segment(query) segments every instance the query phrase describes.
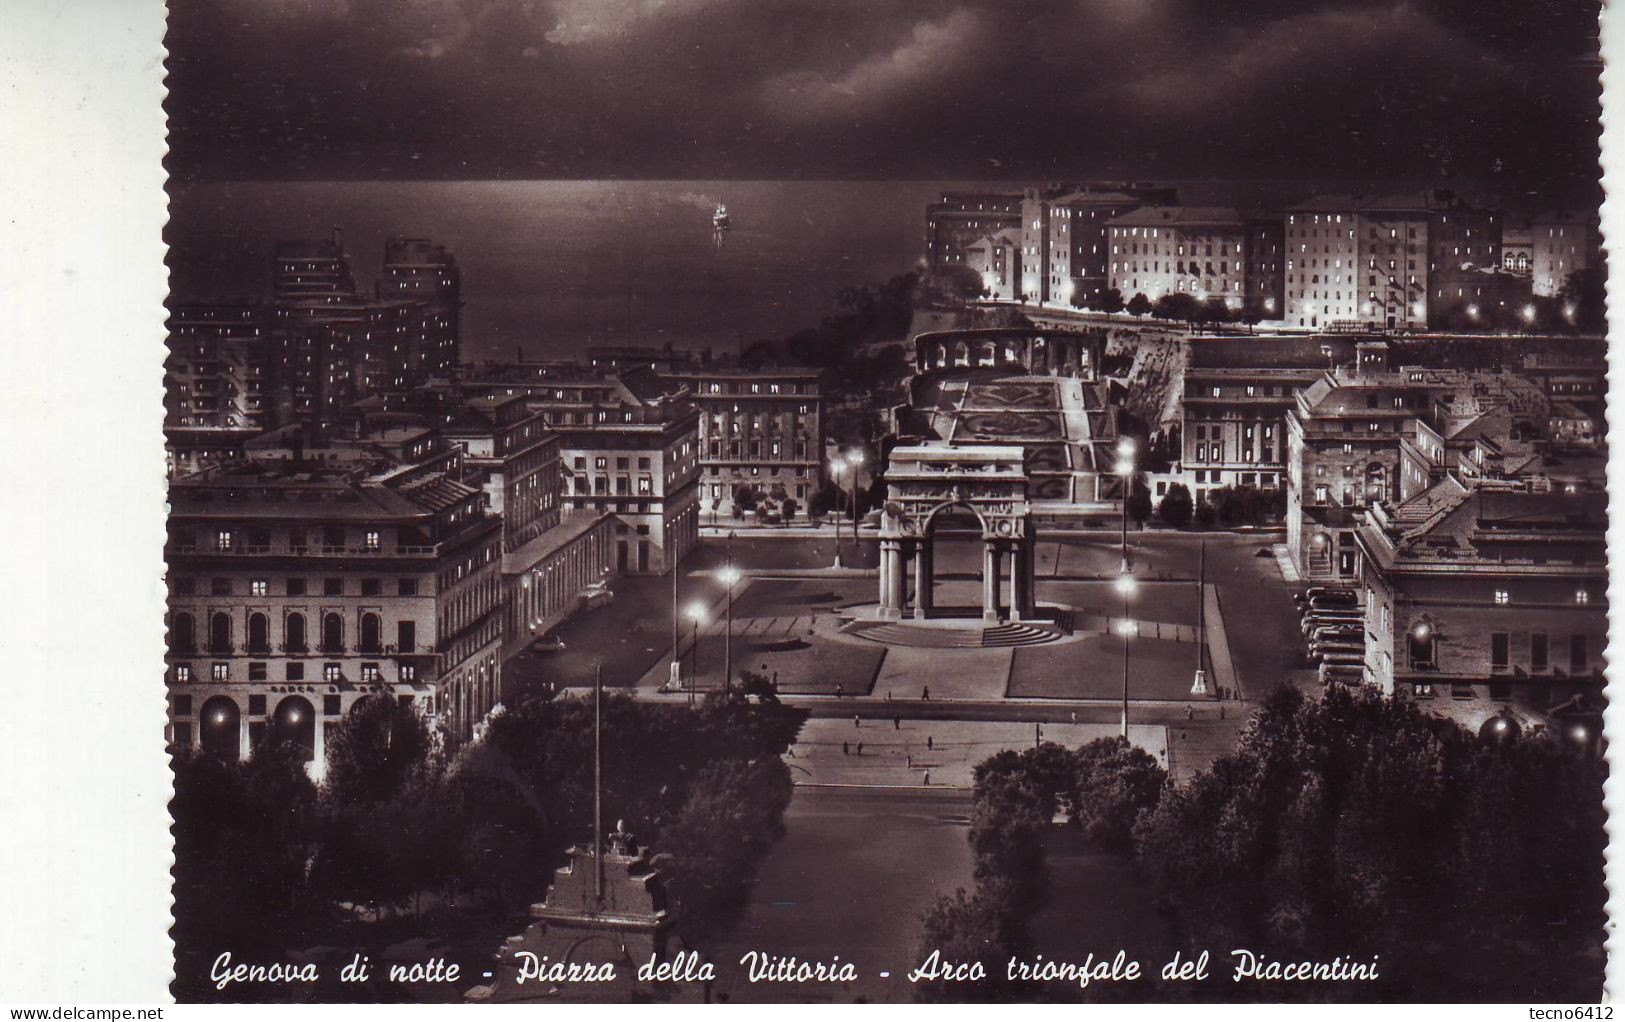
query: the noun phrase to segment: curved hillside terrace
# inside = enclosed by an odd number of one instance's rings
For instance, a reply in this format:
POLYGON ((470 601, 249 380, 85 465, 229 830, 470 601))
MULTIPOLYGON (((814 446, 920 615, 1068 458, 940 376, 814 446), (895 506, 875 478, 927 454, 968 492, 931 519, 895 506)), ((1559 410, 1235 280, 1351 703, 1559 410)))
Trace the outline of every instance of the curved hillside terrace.
POLYGON ((1054 514, 1098 513, 1106 507, 1098 491, 1098 467, 1110 463, 1110 452, 1099 452, 1110 418, 1100 386, 1076 378, 1001 374, 996 370, 971 370, 918 379, 914 407, 918 412, 909 422, 927 441, 959 445, 1018 445, 1024 448, 1029 498, 1036 511, 1054 514))

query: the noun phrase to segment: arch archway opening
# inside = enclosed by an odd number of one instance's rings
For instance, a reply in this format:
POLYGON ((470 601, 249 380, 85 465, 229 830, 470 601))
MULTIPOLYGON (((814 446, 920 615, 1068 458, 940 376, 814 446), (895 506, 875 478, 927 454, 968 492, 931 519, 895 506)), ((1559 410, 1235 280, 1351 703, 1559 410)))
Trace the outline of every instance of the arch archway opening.
POLYGON ((302 696, 291 695, 278 702, 273 719, 273 736, 278 743, 292 744, 298 749, 304 762, 310 762, 314 759, 315 747, 315 728, 316 718, 313 705, 302 696))
POLYGON ((239 761, 241 750, 241 717, 239 707, 235 701, 225 696, 217 696, 205 701, 200 709, 199 726, 200 742, 203 752, 229 762, 239 761))

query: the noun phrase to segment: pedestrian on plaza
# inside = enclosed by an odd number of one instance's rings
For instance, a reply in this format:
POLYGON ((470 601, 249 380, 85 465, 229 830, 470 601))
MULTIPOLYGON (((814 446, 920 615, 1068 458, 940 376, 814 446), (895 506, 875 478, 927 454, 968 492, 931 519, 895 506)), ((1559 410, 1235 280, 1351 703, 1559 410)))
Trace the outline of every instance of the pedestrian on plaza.
POLYGON ((928 736, 927 742, 928 750, 932 750, 934 747, 933 743, 934 741, 933 736, 928 736))
POLYGON ((894 716, 894 730, 900 730, 900 717, 894 716))
POLYGON ((860 720, 859 716, 854 715, 853 722, 855 728, 861 728, 860 720))
POLYGON ((850 755, 850 747, 848 742, 843 741, 843 756, 850 755))
POLYGON ((924 701, 929 701, 930 697, 930 690, 928 685, 923 687, 921 699, 924 701))
POLYGON ((910 770, 913 766, 912 761, 912 756, 911 754, 907 756, 907 765, 910 770))
POLYGON ((861 757, 863 754, 864 743, 860 741, 857 744, 857 755, 861 757))
POLYGON ((931 775, 929 771, 924 773, 923 783, 928 787, 931 783, 931 775))
POLYGON ((838 683, 835 689, 835 695, 838 699, 844 697, 844 685, 838 683))
POLYGON ((1225 718, 1225 707, 1221 704, 1219 712, 1219 718, 1224 721, 1225 718))
POLYGON ((1077 714, 1075 710, 1070 712, 1070 721, 1073 725, 1077 725, 1077 714))
POLYGON ((1193 719, 1194 715, 1194 709, 1191 705, 1187 705, 1186 710, 1186 714, 1187 720, 1193 719))

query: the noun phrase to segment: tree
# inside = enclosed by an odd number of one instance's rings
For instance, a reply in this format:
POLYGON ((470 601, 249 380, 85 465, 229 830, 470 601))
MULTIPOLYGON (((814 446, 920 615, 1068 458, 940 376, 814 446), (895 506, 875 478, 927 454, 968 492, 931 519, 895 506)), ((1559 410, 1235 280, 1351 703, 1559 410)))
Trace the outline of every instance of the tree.
POLYGON ((1101 295, 1097 302, 1097 307, 1100 311, 1110 314, 1115 314, 1124 310, 1125 304, 1121 291, 1117 288, 1108 288, 1101 295))
POLYGON ((1193 516, 1195 524, 1200 528, 1210 528, 1215 525, 1217 518, 1214 507, 1203 497, 1199 497, 1196 503, 1193 516))
POLYGON ((735 518, 742 517, 744 513, 755 509, 759 504, 761 497, 760 491, 754 486, 747 484, 740 484, 735 489, 733 495, 733 507, 735 518))
POLYGON ((1563 304, 1563 316, 1580 329, 1594 333, 1605 332, 1607 327, 1605 287, 1606 281, 1606 264, 1596 264, 1571 273, 1565 280, 1560 289, 1559 298, 1563 304))
POLYGON ((1009 981, 1005 963, 1020 951, 1019 935, 1007 908, 1008 898, 999 883, 982 883, 972 896, 961 887, 951 896, 939 896, 925 914, 922 940, 917 960, 924 963, 935 953, 941 962, 965 965, 979 961, 987 972, 983 979, 950 982, 938 979, 922 980, 916 987, 916 999, 925 1002, 972 1003, 1004 1003, 1032 999, 1030 985, 1009 981))
POLYGON ((797 502, 793 497, 785 497, 781 503, 781 510, 785 523, 790 522, 801 506, 797 502))
POLYGON ((788 767, 777 756, 746 760, 724 759, 701 769, 675 819, 661 834, 661 852, 669 858, 674 877, 672 886, 680 906, 686 940, 705 939, 723 932, 736 919, 745 902, 749 886, 740 880, 753 876, 765 850, 783 834, 782 817, 793 790, 788 767))
POLYGON ((839 507, 839 489, 831 482, 825 479, 809 500, 808 513, 811 518, 819 519, 839 507))
POLYGON ((398 794, 413 775, 422 770, 428 762, 431 744, 429 732, 423 717, 410 706, 405 706, 390 695, 380 694, 364 697, 328 732, 326 790, 329 800, 342 804, 357 804, 384 801, 398 794))
POLYGON ((1226 323, 1231 321, 1235 315, 1223 297, 1214 296, 1209 298, 1202 304, 1199 315, 1202 321, 1214 323, 1226 323))
POLYGON ((170 805, 174 839, 173 887, 176 953, 189 966, 177 969, 176 990, 197 997, 208 996, 206 987, 193 988, 188 977, 206 977, 209 961, 224 945, 246 952, 277 949, 320 910, 306 883, 305 865, 321 829, 316 789, 306 774, 303 753, 298 747, 267 742, 245 764, 229 763, 208 755, 177 755, 172 761, 175 793, 170 805))
POLYGON ((1194 296, 1186 292, 1169 292, 1158 298, 1154 305, 1154 313, 1159 318, 1172 321, 1194 322, 1200 313, 1201 305, 1194 296))
POLYGON ((1241 319, 1249 328, 1249 332, 1253 331, 1257 324, 1265 318, 1264 312, 1256 301, 1246 303, 1241 312, 1241 319))
POLYGON ((1142 814, 1154 809, 1168 780, 1166 772, 1150 754, 1118 736, 1094 740, 1079 748, 1073 756, 1074 774, 1073 821, 1082 829, 1087 841, 1099 848, 1111 851, 1130 851, 1133 843, 1133 827, 1142 814))
POLYGON ((1138 319, 1153 311, 1153 304, 1144 293, 1137 292, 1127 303, 1126 311, 1133 316, 1138 319))
POLYGON ((1191 523, 1194 507, 1190 491, 1183 483, 1171 483, 1158 508, 1158 516, 1166 523, 1175 528, 1185 528, 1191 523))
POLYGON ((1127 508, 1128 515, 1137 523, 1142 524, 1151 516, 1153 508, 1150 492, 1142 481, 1136 478, 1133 482, 1127 508))

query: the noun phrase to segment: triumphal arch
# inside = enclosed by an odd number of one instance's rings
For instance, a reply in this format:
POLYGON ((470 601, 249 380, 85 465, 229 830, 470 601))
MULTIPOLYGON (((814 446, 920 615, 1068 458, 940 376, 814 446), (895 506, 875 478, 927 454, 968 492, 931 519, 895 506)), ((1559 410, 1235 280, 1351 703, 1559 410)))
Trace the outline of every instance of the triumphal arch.
POLYGON ((933 531, 939 515, 951 509, 969 510, 980 524, 982 543, 983 621, 998 621, 1007 609, 1009 620, 1020 621, 1034 616, 1034 543, 1023 450, 1020 446, 968 445, 930 445, 893 448, 886 472, 887 498, 882 512, 880 538, 879 617, 896 620, 911 612, 915 618, 927 618, 932 611, 933 567, 933 531), (1004 577, 1007 565, 1009 578, 1007 603, 1004 577))

